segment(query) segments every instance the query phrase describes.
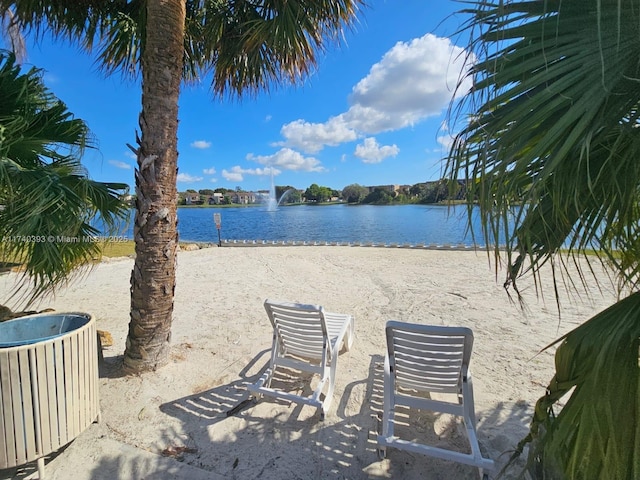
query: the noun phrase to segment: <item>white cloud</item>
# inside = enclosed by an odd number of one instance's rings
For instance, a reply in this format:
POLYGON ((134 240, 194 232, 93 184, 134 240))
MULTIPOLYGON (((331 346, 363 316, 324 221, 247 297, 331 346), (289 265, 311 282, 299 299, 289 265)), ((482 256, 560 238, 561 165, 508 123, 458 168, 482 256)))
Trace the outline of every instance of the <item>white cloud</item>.
POLYGON ((449 151, 451 147, 453 144, 455 137, 449 134, 445 134, 437 137, 437 141, 441 146, 443 151, 449 151))
POLYGON ((277 175, 281 173, 281 171, 272 167, 270 168, 245 169, 239 166, 233 166, 230 170, 224 169, 222 170, 221 174, 225 180, 230 181, 240 182, 244 180, 244 175, 266 176, 270 176, 273 170, 273 175, 277 175))
POLYGON ((203 169, 203 173, 209 175, 214 175, 216 172, 215 168, 211 167, 213 168, 203 169))
MULTIPOLYGON (((399 42, 383 56, 382 60, 371 68, 369 74, 354 87, 350 100, 350 104, 383 113, 387 118, 388 124, 380 126, 381 130, 402 128, 429 116, 440 114, 450 102, 464 66, 465 54, 463 49, 452 44, 448 38, 440 38, 429 33, 408 43, 399 42)), ((460 94, 470 87, 469 80, 466 80, 460 94)))
POLYGON ((237 169, 243 170, 239 167, 233 167, 231 172, 225 169, 223 169, 221 175, 222 173, 223 178, 228 181, 239 182, 243 181, 244 177, 243 178, 242 172, 235 172, 232 170, 237 169))
POLYGON ((395 144, 390 146, 389 145, 381 146, 377 143, 376 139, 372 137, 369 137, 364 139, 363 143, 356 146, 354 155, 362 160, 363 163, 379 163, 388 157, 395 157, 399 153, 399 149, 395 144))
POLYGON ((136 160, 137 160, 137 156, 130 150, 126 150, 124 154, 124 156, 125 156, 131 159, 136 160))
POLYGON ((465 79, 457 90, 457 86, 467 59, 465 51, 451 43, 449 39, 428 34, 407 42, 399 42, 385 54, 379 62, 372 66, 367 76, 355 85, 349 98, 350 109, 322 123, 312 123, 299 119, 284 125, 280 131, 285 140, 277 145, 298 148, 307 153, 319 152, 325 145, 333 146, 382 132, 401 129, 415 124, 430 116, 438 115, 449 105, 455 91, 462 95, 471 87, 470 80, 465 79))
POLYGON ((308 153, 315 153, 321 150, 325 145, 334 146, 357 139, 357 132, 346 125, 343 114, 339 116, 330 118, 326 123, 310 123, 303 120, 297 120, 284 125, 281 129, 281 134, 287 141, 277 143, 277 145, 298 148, 308 153))
POLYGON ((211 142, 203 140, 198 140, 191 143, 190 146, 197 149, 207 149, 211 147, 211 142))
POLYGON ((117 168, 124 169, 130 169, 132 168, 131 165, 125 162, 120 161, 116 160, 109 160, 108 163, 113 166, 117 168))
POLYGON ((319 160, 313 157, 306 157, 296 151, 289 148, 282 148, 273 155, 261 156, 257 156, 249 153, 246 158, 266 166, 272 167, 279 167, 284 170, 312 172, 322 172, 326 171, 319 160))
POLYGON ((195 182, 202 181, 204 177, 195 176, 185 173, 179 173, 177 176, 177 182, 195 182))

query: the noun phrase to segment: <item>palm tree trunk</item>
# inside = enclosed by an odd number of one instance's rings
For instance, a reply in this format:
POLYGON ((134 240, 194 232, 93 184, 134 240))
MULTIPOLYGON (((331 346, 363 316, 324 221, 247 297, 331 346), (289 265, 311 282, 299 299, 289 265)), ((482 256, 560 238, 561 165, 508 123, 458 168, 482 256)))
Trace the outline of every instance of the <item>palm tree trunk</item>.
POLYGON ((136 190, 137 197, 134 230, 136 258, 131 277, 131 306, 130 321, 124 359, 125 371, 136 372, 154 370, 168 362, 175 285, 176 251, 178 242, 176 200, 178 105, 183 64, 184 47, 183 42, 187 0, 148 0, 146 31, 142 56, 142 112, 139 119, 141 134, 137 153, 136 190))

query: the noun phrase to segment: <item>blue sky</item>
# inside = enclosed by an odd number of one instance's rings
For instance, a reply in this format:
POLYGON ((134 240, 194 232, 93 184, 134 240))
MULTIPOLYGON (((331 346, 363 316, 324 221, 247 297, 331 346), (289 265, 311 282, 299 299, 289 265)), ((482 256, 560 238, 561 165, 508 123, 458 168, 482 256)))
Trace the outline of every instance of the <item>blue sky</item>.
MULTIPOLYGON (((223 188, 251 190, 270 189, 272 168, 275 174, 274 184, 305 189, 313 183, 339 190, 352 183, 364 185, 413 184, 441 177, 442 161, 448 138, 447 110, 461 71, 465 37, 459 38, 455 33, 466 17, 452 14, 465 5, 450 0, 370 0, 353 31, 347 31, 344 43, 331 47, 321 56, 317 69, 300 87, 284 86, 242 101, 213 98, 208 83, 183 87, 180 102, 178 191, 223 188)), ((108 78, 100 73, 89 55, 61 42, 29 44, 27 63, 45 70, 45 82, 75 116, 87 122, 99 148, 86 152, 83 162, 93 180, 126 182, 133 187, 135 160, 125 144, 134 144, 141 98, 138 82, 124 80, 117 74, 108 78)))

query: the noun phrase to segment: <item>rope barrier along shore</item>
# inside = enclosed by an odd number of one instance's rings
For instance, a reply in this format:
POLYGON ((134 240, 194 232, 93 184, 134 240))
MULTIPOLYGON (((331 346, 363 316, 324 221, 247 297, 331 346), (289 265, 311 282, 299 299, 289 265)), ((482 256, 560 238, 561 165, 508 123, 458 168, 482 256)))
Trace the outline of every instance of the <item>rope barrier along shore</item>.
POLYGON ((427 243, 389 243, 367 242, 306 241, 284 240, 233 240, 225 239, 218 245, 213 243, 185 242, 181 242, 181 249, 186 250, 187 245, 193 245, 192 249, 195 248, 206 248, 215 246, 226 247, 254 247, 259 246, 263 247, 286 246, 338 246, 361 247, 420 249, 459 251, 469 251, 486 249, 486 245, 451 244, 427 243))

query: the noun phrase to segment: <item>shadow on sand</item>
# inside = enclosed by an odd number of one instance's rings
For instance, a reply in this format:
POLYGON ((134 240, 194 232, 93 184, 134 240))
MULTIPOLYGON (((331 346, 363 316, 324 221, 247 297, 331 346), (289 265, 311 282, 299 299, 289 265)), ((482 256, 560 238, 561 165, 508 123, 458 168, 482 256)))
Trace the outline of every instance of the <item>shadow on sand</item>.
MULTIPOLYGON (((471 467, 390 448, 384 461, 378 458, 376 441, 383 400, 383 356, 370 355, 367 379, 354 379, 341 391, 336 391, 333 405, 323 422, 315 408, 275 400, 267 397, 254 401, 245 387, 258 380, 268 361, 269 350, 263 350, 242 369, 235 381, 159 405, 161 413, 180 420, 180 432, 168 427, 161 433, 166 445, 172 445, 161 456, 137 450, 134 455, 124 455, 131 446, 121 444, 123 455, 104 456, 92 467, 88 478, 95 480, 122 478, 213 480, 222 479, 377 479, 388 478, 445 480, 478 478, 477 470, 471 467), (176 438, 184 439, 183 445, 175 445, 176 438)), ((495 410, 487 412, 477 411, 479 440, 484 453, 495 460, 499 468, 506 462, 514 445, 507 439, 526 435, 530 418, 527 407, 515 405, 507 413, 505 405, 499 405, 495 410), (504 435, 503 429, 509 429, 510 435, 504 435)), ((457 419, 444 415, 422 412, 409 416, 399 410, 397 417, 396 432, 433 445, 468 451, 468 444, 457 419)), ((35 472, 35 465, 28 464, 18 469, 0 470, 0 478, 24 479, 35 472)), ((118 376, 114 364, 112 369, 102 370, 101 376, 118 376)), ((287 387, 310 391, 310 387, 288 383, 287 387)), ((503 478, 515 479, 519 472, 515 470, 503 478)), ((337 375, 349 375, 349 371, 341 371, 339 363, 337 375)), ((273 381, 292 382, 284 376, 273 381)), ((64 448, 54 456, 64 455, 64 448)))
MULTIPOLYGON (((371 355, 367 378, 348 383, 342 392, 336 392, 333 406, 323 422, 315 408, 265 397, 256 401, 247 391, 246 386, 256 381, 266 367, 269 351, 264 349, 239 372, 236 381, 163 404, 160 408, 163 413, 179 419, 188 438, 180 460, 231 479, 285 478, 298 479, 346 478, 350 479, 379 478, 423 479, 427 471, 429 479, 478 478, 477 469, 433 458, 389 448, 387 460, 378 459, 376 440, 383 401, 383 356, 371 355), (262 361, 265 366, 256 369, 262 361)), ((469 451, 463 430, 457 418, 428 412, 410 416, 398 411, 396 432, 434 445, 469 451)), ((495 412, 478 412, 480 440, 483 450, 502 465, 508 459, 508 453, 497 459, 497 455, 513 448, 500 433, 505 414, 503 404, 495 412), (492 433, 491 444, 487 446, 487 433, 492 433)), ((525 409, 515 406, 503 422, 525 435, 529 418, 525 409)), ((273 380, 286 383, 286 388, 298 388, 304 395, 312 392, 309 383, 294 385, 286 375, 273 380)), ((338 375, 348 375, 338 364, 338 375)))

